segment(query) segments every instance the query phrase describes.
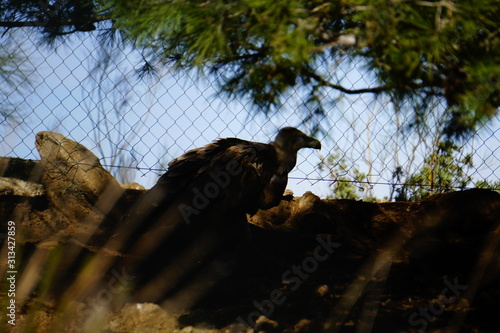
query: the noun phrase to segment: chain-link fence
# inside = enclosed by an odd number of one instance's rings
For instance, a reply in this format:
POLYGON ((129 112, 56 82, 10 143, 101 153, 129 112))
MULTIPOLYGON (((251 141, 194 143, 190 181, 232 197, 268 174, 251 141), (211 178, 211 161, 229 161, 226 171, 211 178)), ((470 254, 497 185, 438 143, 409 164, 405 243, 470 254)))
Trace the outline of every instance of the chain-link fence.
MULTIPOLYGON (((168 162, 188 149, 204 145, 216 138, 234 136, 245 139, 266 142, 270 141, 281 126, 296 126, 307 132, 318 129, 316 136, 324 143, 321 152, 304 151, 300 153, 297 167, 290 175, 289 187, 298 195, 310 190, 321 196, 370 197, 393 199, 405 189, 419 190, 429 188, 434 189, 443 184, 449 189, 479 186, 497 188, 500 175, 500 134, 498 118, 479 129, 475 136, 456 146, 446 146, 440 140, 438 119, 427 119, 425 127, 408 127, 414 116, 412 111, 396 110, 388 98, 371 95, 346 95, 333 91, 325 91, 322 112, 306 109, 300 85, 276 112, 264 114, 255 110, 248 101, 228 100, 217 95, 216 77, 201 77, 187 71, 182 75, 165 70, 143 78, 138 73, 142 58, 136 51, 117 47, 104 47, 92 32, 71 36, 64 44, 41 48, 29 30, 18 29, 3 34, 0 52, 3 58, 1 84, 2 110, 0 155, 39 159, 34 144, 36 132, 49 130, 58 132, 84 145, 101 158, 102 163, 122 182, 136 181, 148 188, 154 184, 159 174, 163 173, 168 162)), ((343 86, 353 89, 375 85, 374 78, 363 69, 363 63, 345 62, 338 64, 336 72, 343 86)), ((443 107, 437 103, 434 108, 443 107)))

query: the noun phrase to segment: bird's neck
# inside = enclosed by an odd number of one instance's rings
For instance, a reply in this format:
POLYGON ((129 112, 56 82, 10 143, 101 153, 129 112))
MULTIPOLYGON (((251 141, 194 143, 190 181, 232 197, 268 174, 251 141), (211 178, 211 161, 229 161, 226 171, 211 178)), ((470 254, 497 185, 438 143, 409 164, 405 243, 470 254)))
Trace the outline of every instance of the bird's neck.
POLYGON ((284 147, 274 142, 270 144, 273 145, 276 151, 278 163, 278 168, 277 172, 280 174, 288 173, 295 167, 297 158, 297 151, 288 147, 284 147))

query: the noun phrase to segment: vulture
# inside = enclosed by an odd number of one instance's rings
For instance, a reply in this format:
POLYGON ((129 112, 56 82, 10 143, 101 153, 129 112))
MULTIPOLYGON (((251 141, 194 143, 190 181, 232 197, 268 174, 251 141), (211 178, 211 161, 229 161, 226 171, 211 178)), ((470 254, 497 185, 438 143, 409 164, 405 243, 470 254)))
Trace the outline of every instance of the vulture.
POLYGON ((165 202, 177 201, 177 207, 185 223, 189 224, 193 218, 195 219, 205 211, 215 207, 220 208, 223 214, 235 215, 248 214, 252 215, 259 209, 268 209, 278 205, 282 199, 288 180, 288 173, 296 166, 297 152, 302 148, 311 148, 320 149, 321 145, 319 141, 292 127, 285 127, 279 131, 274 141, 267 144, 247 141, 236 138, 219 139, 201 148, 192 149, 169 163, 168 170, 159 180, 151 191, 163 192, 165 202))
MULTIPOLYGON (((133 238, 138 241, 124 252, 134 258, 147 258, 151 260, 140 271, 157 269, 153 272, 162 277, 154 279, 154 283, 143 289, 138 301, 155 301, 157 296, 175 288, 182 279, 178 275, 195 268, 186 263, 209 261, 214 258, 215 248, 230 244, 237 246, 249 242, 250 238, 247 219, 247 214, 253 215, 260 209, 268 209, 278 205, 282 199, 288 180, 288 174, 296 165, 298 151, 303 148, 321 149, 321 142, 292 127, 285 127, 280 130, 274 140, 268 144, 248 141, 236 138, 225 138, 216 140, 200 148, 190 150, 168 163, 168 170, 158 181, 140 200, 129 220, 133 225, 125 228, 133 231, 133 238)), ((128 267, 134 266, 128 263, 128 267)))

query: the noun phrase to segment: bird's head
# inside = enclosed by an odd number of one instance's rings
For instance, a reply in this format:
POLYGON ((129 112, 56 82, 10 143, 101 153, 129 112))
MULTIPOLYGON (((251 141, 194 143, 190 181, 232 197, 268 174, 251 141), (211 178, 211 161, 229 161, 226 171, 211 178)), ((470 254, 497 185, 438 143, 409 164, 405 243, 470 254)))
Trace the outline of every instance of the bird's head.
POLYGON ((292 127, 285 127, 279 131, 273 144, 278 146, 284 150, 288 150, 297 151, 302 148, 306 148, 321 149, 321 143, 316 139, 312 137, 308 136, 304 133, 297 129, 292 127))

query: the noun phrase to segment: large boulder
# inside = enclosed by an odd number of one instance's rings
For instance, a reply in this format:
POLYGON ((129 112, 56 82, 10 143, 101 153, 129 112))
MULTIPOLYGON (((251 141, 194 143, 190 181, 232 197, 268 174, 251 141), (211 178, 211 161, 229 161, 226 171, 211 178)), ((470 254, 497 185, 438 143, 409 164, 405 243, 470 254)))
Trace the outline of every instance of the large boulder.
POLYGON ((79 224, 79 227, 87 228, 90 234, 94 232, 96 228, 110 212, 118 200, 122 196, 123 190, 120 185, 108 171, 103 168, 98 158, 92 152, 82 145, 69 139, 58 133, 44 131, 36 134, 36 145, 41 157, 40 164, 42 168, 41 181, 45 189, 49 202, 69 220, 79 224))
POLYGON ((61 222, 67 220, 57 211, 48 209, 48 204, 43 186, 39 183, 41 175, 41 170, 38 161, 25 160, 18 158, 0 157, 0 226, 1 230, 7 230, 7 225, 8 221, 13 221, 16 226, 16 242, 20 244, 27 242, 37 243, 44 240, 53 235, 57 225, 66 224, 61 222))

